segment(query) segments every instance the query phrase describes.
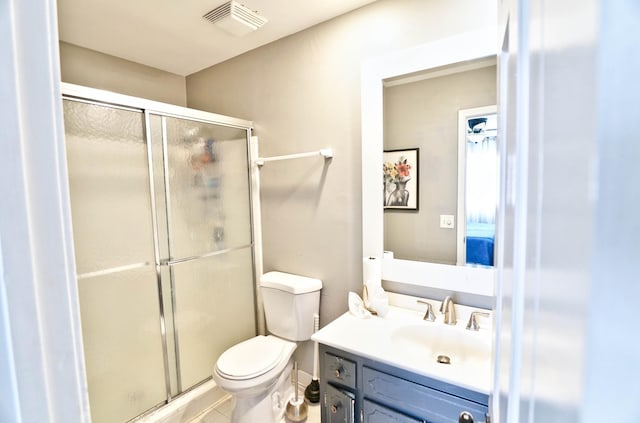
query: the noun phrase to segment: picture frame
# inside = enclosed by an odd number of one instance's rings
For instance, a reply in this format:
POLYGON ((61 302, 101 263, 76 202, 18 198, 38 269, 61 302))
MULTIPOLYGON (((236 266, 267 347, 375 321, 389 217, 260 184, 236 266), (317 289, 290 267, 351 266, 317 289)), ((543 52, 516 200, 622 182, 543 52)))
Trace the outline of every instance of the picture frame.
POLYGON ((412 148, 408 149, 383 150, 383 205, 385 210, 408 210, 415 211, 419 210, 419 148, 412 148))

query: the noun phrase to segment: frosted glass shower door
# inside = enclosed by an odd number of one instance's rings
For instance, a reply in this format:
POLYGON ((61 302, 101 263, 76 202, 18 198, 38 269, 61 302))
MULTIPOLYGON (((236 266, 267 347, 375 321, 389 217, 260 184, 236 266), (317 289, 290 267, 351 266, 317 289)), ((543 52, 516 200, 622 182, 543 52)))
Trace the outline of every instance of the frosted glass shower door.
POLYGON ((104 94, 106 103, 85 98, 83 92, 73 88, 64 98, 64 119, 76 266, 87 379, 92 423, 125 422, 163 406, 185 391, 210 378, 218 356, 231 345, 255 335, 255 287, 248 145, 250 122, 167 105, 104 94), (136 109, 123 104, 137 104, 136 109))
POLYGON ((179 391, 183 391, 211 377, 217 357, 231 345, 255 335, 255 316, 248 148, 248 133, 246 129, 204 123, 199 121, 152 115, 152 140, 154 155, 154 173, 157 186, 161 175, 164 180, 165 193, 156 192, 156 200, 159 206, 158 220, 167 219, 168 243, 160 246, 161 260, 170 270, 173 297, 173 325, 175 332, 175 353, 179 391), (156 167, 158 151, 163 151, 163 169, 156 167), (162 126, 161 131, 156 129, 159 118, 162 126), (159 147, 160 142, 164 142, 164 148, 159 147))
POLYGON ((141 111, 112 107, 64 99, 64 118, 75 252, 86 368, 92 419, 94 423, 124 422, 165 401, 166 391, 162 338, 159 320, 159 307, 153 231, 150 209, 150 185, 146 142, 144 138, 144 116, 141 111))

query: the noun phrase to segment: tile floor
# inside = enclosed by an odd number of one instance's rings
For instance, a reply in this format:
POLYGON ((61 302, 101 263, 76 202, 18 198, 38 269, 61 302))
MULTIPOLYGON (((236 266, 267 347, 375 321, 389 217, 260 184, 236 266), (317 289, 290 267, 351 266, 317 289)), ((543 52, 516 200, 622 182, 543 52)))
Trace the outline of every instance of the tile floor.
MULTIPOLYGON (((191 423, 230 423, 231 407, 231 399, 229 398, 216 407, 211 409, 194 419, 191 423)), ((314 405, 309 405, 309 413, 306 423, 321 423, 320 412, 320 407, 319 403, 314 405)), ((281 423, 285 423, 284 419, 281 423)))

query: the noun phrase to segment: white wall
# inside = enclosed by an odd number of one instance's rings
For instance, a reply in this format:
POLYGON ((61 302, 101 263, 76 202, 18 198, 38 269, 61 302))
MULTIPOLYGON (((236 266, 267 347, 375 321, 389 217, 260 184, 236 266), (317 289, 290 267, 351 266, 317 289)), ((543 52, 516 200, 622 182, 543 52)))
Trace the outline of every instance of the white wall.
MULTIPOLYGON (((486 0, 383 0, 186 77, 188 106, 253 120, 261 143, 260 153, 264 156, 310 151, 326 147, 334 148, 335 156, 325 167, 321 159, 307 159, 289 162, 268 163, 262 170, 262 208, 265 271, 278 270, 312 276, 323 280, 324 286, 321 298, 321 326, 327 323, 346 311, 348 290, 360 292, 362 282, 361 209, 360 72, 362 59, 482 27, 495 20, 495 2, 486 0)), ((308 358, 301 367, 308 372, 311 366, 308 358)))
POLYGON ((60 61, 62 81, 75 84, 153 100, 186 107, 186 98, 185 77, 99 52, 60 41, 60 61))

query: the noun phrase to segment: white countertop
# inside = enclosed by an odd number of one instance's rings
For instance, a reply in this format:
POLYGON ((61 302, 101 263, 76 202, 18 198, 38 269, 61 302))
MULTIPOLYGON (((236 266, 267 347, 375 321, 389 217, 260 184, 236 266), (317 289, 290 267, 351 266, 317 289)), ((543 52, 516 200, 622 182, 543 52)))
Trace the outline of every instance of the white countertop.
POLYGON ((442 315, 438 312, 439 302, 431 301, 437 316, 435 323, 422 320, 425 306, 415 305, 417 298, 394 294, 389 294, 390 304, 388 314, 383 318, 375 316, 365 319, 358 318, 348 312, 325 326, 313 335, 312 339, 320 343, 422 375, 481 393, 489 394, 491 386, 491 319, 478 317, 481 329, 476 332, 465 329, 470 312, 474 310, 487 311, 456 305, 457 325, 447 325, 442 322, 442 315), (451 357, 451 364, 440 364, 436 360, 434 355, 444 353, 451 357), (453 349, 460 347, 459 353, 453 349))

